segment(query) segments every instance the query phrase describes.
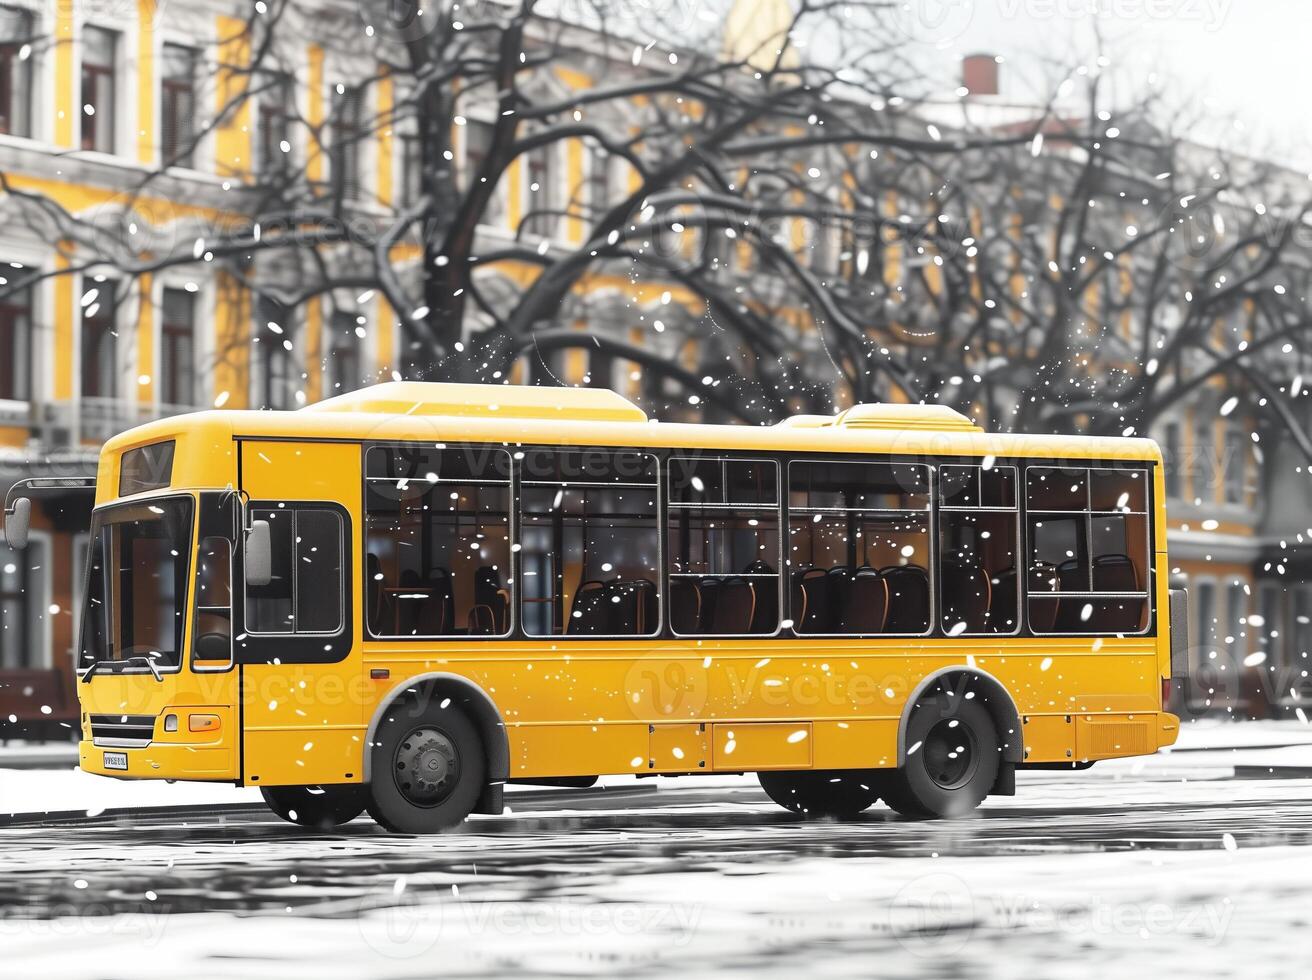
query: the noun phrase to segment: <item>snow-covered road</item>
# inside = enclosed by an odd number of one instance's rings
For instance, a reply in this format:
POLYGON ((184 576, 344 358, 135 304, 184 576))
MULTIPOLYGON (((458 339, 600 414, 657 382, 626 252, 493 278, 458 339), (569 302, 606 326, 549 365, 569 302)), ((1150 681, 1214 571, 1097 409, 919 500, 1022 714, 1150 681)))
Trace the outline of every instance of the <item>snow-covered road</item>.
POLYGON ((116 817, 0 828, 0 976, 8 978, 122 977, 137 980, 224 977, 328 978, 528 975, 579 976, 704 975, 1033 977, 1175 975, 1291 976, 1307 972, 1301 952, 1312 907, 1312 779, 1233 779, 1233 759, 1310 758, 1308 748, 1273 748, 1258 738, 1239 752, 1200 751, 1096 767, 1086 774, 1023 773, 1017 798, 990 800, 975 818, 955 822, 905 823, 880 805, 853 823, 799 824, 767 801, 750 778, 626 783, 604 791, 515 794, 509 816, 472 819, 463 834, 426 839, 392 837, 362 818, 330 837, 304 834, 251 807, 134 819, 116 817))

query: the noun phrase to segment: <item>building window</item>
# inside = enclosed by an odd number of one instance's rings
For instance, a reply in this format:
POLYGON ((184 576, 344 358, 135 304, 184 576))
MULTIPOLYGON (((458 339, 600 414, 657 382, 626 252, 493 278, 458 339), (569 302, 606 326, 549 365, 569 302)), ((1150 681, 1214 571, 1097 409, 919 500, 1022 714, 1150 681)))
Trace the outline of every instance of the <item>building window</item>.
POLYGON ((118 393, 118 374, 117 281, 108 279, 85 280, 82 298, 81 395, 85 398, 113 399, 118 393))
POLYGON ((929 530, 930 507, 929 468, 923 465, 857 462, 795 461, 789 465, 789 520, 790 615, 795 633, 810 635, 855 634, 925 634, 930 627, 929 530))
POLYGON ((47 566, 44 541, 33 538, 24 551, 13 551, 0 542, 0 669, 30 669, 44 664, 46 652, 43 633, 44 617, 48 602, 45 592, 44 570, 47 566))
POLYGON ((474 446, 426 447, 420 446, 372 447, 366 453, 366 616, 370 634, 377 636, 501 636, 509 632, 511 611, 510 456, 505 450, 474 446))
POLYGON ((1192 491, 1195 498, 1204 503, 1212 502, 1215 498, 1215 469, 1216 459, 1213 420, 1198 409, 1194 425, 1194 434, 1192 450, 1190 454, 1192 491))
POLYGON ((615 203, 612 199, 611 160, 609 153, 601 146, 594 146, 589 149, 586 206, 589 214, 594 221, 603 216, 615 203))
POLYGON ((1258 596, 1259 608, 1259 617, 1249 616, 1249 625, 1257 639, 1257 649, 1266 654, 1265 665, 1279 669, 1285 666, 1285 643, 1282 612, 1283 608, 1282 590, 1271 584, 1264 584, 1260 587, 1258 596))
POLYGON ((25 137, 31 136, 32 96, 32 36, 33 20, 30 12, 0 7, 0 133, 25 137))
POLYGON ((1293 671, 1290 681, 1301 691, 1307 691, 1307 673, 1312 660, 1312 590, 1305 586, 1299 586, 1293 590, 1293 605, 1290 628, 1291 641, 1287 648, 1287 660, 1289 668, 1293 671))
POLYGON ((417 133, 400 133, 397 137, 401 147, 401 173, 399 206, 405 207, 417 202, 423 192, 422 153, 422 140, 417 133))
POLYGON ((333 395, 354 390, 362 384, 362 353, 363 333, 362 318, 345 311, 335 311, 330 319, 325 372, 333 395))
POLYGON ((671 628, 680 635, 772 635, 779 629, 780 553, 778 498, 778 464, 773 461, 680 457, 670 459, 668 475, 670 500, 668 518, 671 628))
POLYGON ((361 180, 361 145, 363 137, 363 92, 357 87, 346 87, 338 85, 334 99, 331 138, 331 156, 334 183, 343 201, 352 201, 360 199, 362 191, 361 180))
MULTIPOLYGON (((12 400, 27 401, 31 396, 32 290, 30 286, 7 292, 0 300, 0 400, 12 400)), ((0 271, 0 289, 9 285, 10 281, 26 274, 26 270, 16 265, 0 271)))
POLYGON ((194 164, 194 120, 196 108, 196 53, 193 49, 179 45, 165 44, 162 51, 161 88, 161 148, 162 164, 191 168, 194 164))
POLYGON ((246 586, 246 626, 252 633, 335 633, 341 630, 344 592, 342 571, 343 523, 340 514, 332 510, 304 508, 252 508, 253 519, 269 521, 273 563, 271 580, 267 586, 246 586))
POLYGON ((1245 499, 1246 477, 1248 456, 1247 445, 1248 439, 1239 427, 1232 425, 1225 430, 1224 480, 1224 499, 1226 504, 1242 504, 1245 499))
MULTIPOLYGON (((486 163, 491 150, 495 127, 490 123, 470 119, 463 128, 464 154, 460 177, 460 185, 463 193, 467 193, 486 163)), ((505 219, 505 200, 502 182, 498 181, 491 189, 487 204, 479 222, 486 225, 502 225, 505 219)))
POLYGON ((1194 618, 1191 628, 1188 679, 1186 687, 1189 703, 1211 703, 1217 689, 1222 687, 1225 677, 1220 673, 1225 667, 1217 662, 1219 654, 1216 645, 1216 584, 1211 581, 1197 581, 1190 584, 1190 613, 1194 618))
POLYGON ((289 78, 283 74, 264 74, 257 83, 256 116, 256 170, 264 178, 289 171, 291 163, 291 132, 290 121, 294 112, 294 89, 289 78))
POLYGON ((1182 495, 1182 483, 1181 474, 1183 465, 1180 424, 1174 421, 1165 424, 1163 429, 1164 480, 1168 499, 1179 499, 1182 495))
POLYGON ((528 186, 528 195, 525 219, 528 233, 550 238, 559 232, 561 207, 559 188, 560 180, 555 153, 556 145, 550 143, 530 149, 526 155, 526 167, 528 186))
POLYGON ((1237 665, 1243 662, 1249 652, 1247 628, 1248 608, 1248 588, 1242 581, 1235 579, 1227 586, 1228 618, 1224 642, 1229 654, 1229 659, 1237 665))
POLYGON ((116 76, 118 36, 116 32, 92 26, 84 26, 82 36, 82 149, 113 153, 116 146, 116 76))
POLYGON ((534 450, 526 453, 522 466, 521 529, 522 594, 521 613, 525 632, 532 636, 622 636, 653 635, 659 630, 659 542, 657 469, 655 457, 639 452, 595 450, 563 451, 534 450))
POLYGON ((160 397, 163 404, 175 406, 192 406, 196 404, 195 339, 195 296, 184 289, 166 288, 163 293, 160 364, 161 386, 160 397))
POLYGON ((1017 468, 999 465, 991 467, 945 465, 939 468, 940 493, 939 564, 940 626, 947 635, 1017 632, 1019 624, 1019 586, 1017 572, 1017 468))
POLYGON ((1026 478, 1029 561, 1027 570, 1030 628, 1037 633, 1077 634, 1140 633, 1148 626, 1150 575, 1148 536, 1148 472, 1141 470, 1089 470, 1082 468, 1029 467, 1026 478))
POLYGON ((255 326, 255 340, 259 354, 262 388, 259 392, 260 407, 276 410, 285 410, 294 407, 296 393, 299 389, 299 381, 294 352, 294 327, 292 311, 280 302, 270 297, 262 296, 257 302, 257 322, 255 326))

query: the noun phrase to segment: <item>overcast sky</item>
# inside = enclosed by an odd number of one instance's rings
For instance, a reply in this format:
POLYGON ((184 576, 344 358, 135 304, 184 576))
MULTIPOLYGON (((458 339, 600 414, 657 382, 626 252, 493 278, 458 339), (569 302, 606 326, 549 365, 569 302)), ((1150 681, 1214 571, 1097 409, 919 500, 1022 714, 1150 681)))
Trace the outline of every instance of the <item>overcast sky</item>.
MULTIPOLYGON (((1121 84, 1145 84, 1153 71, 1181 98, 1197 98, 1226 133, 1197 134, 1208 143, 1220 139, 1233 148, 1259 155, 1270 154, 1306 169, 1312 166, 1312 0, 1097 0, 1098 20, 1121 84), (1234 120, 1244 128, 1236 133, 1234 120)), ((1086 53, 1091 49, 1094 0, 901 0, 900 22, 930 63, 952 70, 962 54, 985 51, 1002 55, 1010 64, 1004 67, 1004 94, 1034 95, 1030 82, 1036 75, 1036 55, 1060 56, 1078 46, 1086 53)))

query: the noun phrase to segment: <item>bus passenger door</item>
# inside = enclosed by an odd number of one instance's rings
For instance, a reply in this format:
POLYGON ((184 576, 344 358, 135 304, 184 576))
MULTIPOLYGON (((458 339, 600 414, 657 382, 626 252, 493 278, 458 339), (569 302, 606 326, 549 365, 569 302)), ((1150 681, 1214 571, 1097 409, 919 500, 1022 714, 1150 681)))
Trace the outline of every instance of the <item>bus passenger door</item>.
POLYGON ((242 665, 244 733, 243 779, 253 785, 311 785, 361 781, 365 726, 359 642, 361 606, 356 591, 354 565, 362 551, 358 504, 361 498, 360 448, 352 443, 243 441, 241 445, 241 485, 249 496, 250 518, 269 522, 273 573, 268 586, 245 585, 237 601, 243 617, 237 652, 242 665))

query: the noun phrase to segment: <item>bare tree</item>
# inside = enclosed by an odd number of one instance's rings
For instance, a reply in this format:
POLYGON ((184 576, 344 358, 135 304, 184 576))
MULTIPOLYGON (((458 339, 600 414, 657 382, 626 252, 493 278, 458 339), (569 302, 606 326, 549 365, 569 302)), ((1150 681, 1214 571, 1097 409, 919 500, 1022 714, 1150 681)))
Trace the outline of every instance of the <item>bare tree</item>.
MULTIPOLYGON (((804 332, 850 361, 871 347, 861 308, 836 298, 789 228, 822 217, 827 234, 854 221, 866 198, 834 196, 812 173, 819 159, 903 154, 909 181, 932 187, 939 161, 1026 139, 1017 134, 943 138, 926 132, 905 95, 915 79, 882 23, 884 0, 834 5, 806 0, 791 18, 748 45, 693 39, 687 50, 656 39, 690 33, 616 17, 613 3, 571 8, 572 17, 543 15, 536 1, 335 5, 317 0, 268 0, 218 44, 214 101, 223 103, 160 168, 141 177, 95 215, 71 214, 48 196, 0 177, 17 215, 67 251, 62 268, 16 276, 8 288, 23 288, 43 277, 113 267, 123 288, 166 268, 211 262, 238 287, 276 302, 280 317, 338 290, 384 295, 400 324, 400 373, 413 378, 504 381, 517 358, 541 361, 540 378, 551 380, 546 354, 579 346, 626 363, 667 384, 679 402, 701 402, 736 418, 763 422, 795 408, 826 403, 835 379, 816 372, 795 342, 804 332), (257 159, 205 202, 223 214, 220 219, 150 214, 153 203, 185 192, 173 164, 240 120, 276 118, 283 129, 256 133, 257 159), (668 337, 699 335, 705 363, 684 365, 657 336, 636 340, 596 319, 599 301, 587 284, 601 276, 620 283, 665 282, 672 292, 668 337), (563 191, 531 181, 514 228, 494 234, 512 166, 532 168, 549 156, 581 151, 591 158, 587 179, 563 191), (317 116, 291 95, 296 51, 317 40, 345 73, 327 112, 317 116), (371 199, 361 149, 383 143, 406 146, 408 186, 387 200, 371 199), (589 84, 563 84, 566 71, 580 72, 589 84), (452 138, 464 129, 463 154, 452 138)), ((603 312, 661 330, 611 295, 599 303, 603 312)))

